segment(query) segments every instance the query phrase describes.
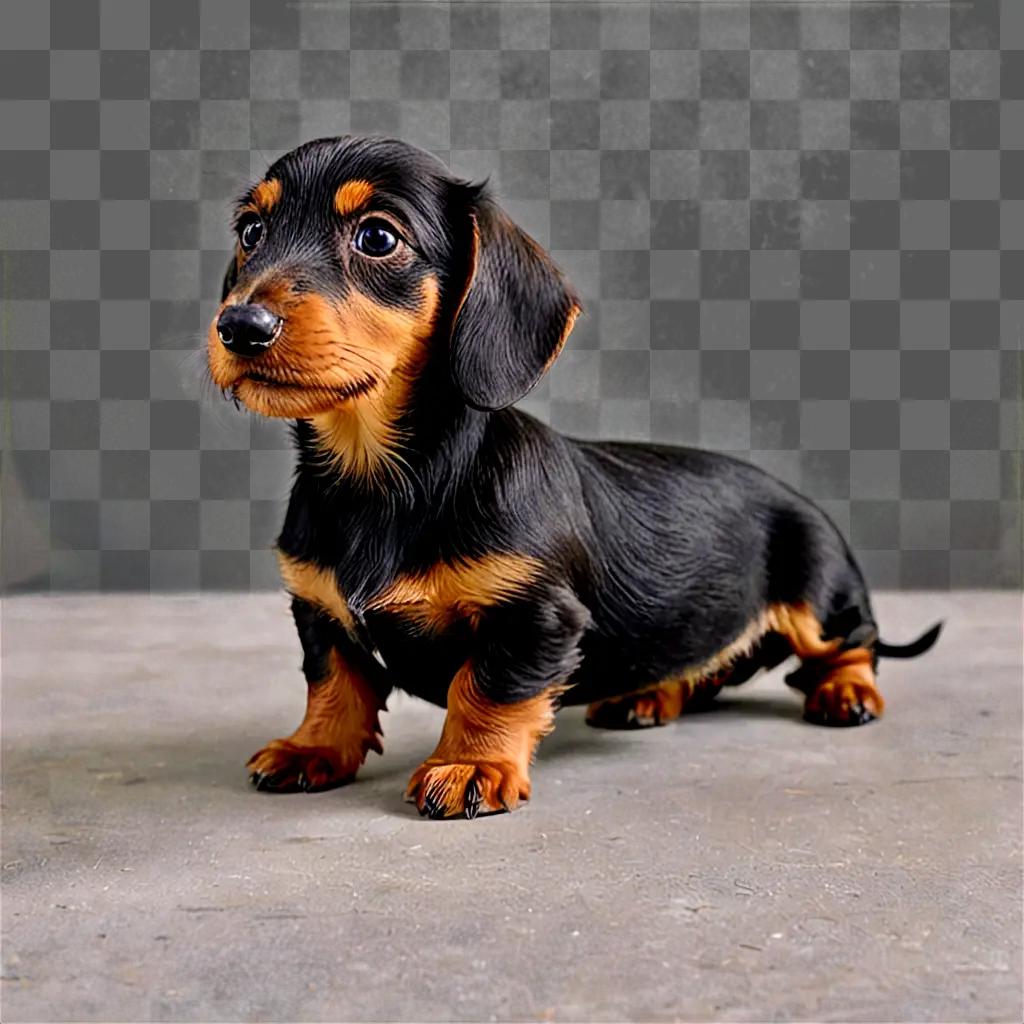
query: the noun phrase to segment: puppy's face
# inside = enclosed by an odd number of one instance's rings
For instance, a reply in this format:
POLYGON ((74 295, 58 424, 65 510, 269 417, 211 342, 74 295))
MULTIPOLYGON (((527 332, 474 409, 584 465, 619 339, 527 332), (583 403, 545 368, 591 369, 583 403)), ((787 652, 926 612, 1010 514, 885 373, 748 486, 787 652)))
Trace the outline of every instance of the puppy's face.
POLYGON ((395 373, 413 373, 424 357, 439 312, 442 289, 453 262, 447 203, 453 183, 442 166, 418 151, 379 140, 350 139, 311 143, 283 157, 236 204, 236 251, 225 278, 222 304, 208 331, 209 366, 214 382, 258 414, 294 418, 311 417, 387 387, 395 373))
POLYGON ((209 367, 216 385, 262 415, 303 419, 367 403, 377 421, 395 416, 428 358, 447 359, 457 394, 477 408, 498 408, 515 400, 537 380, 564 340, 578 306, 550 259, 487 199, 481 187, 458 180, 433 156, 393 139, 347 137, 311 142, 284 156, 238 201, 235 220, 236 250, 224 280, 222 304, 208 331, 209 367))

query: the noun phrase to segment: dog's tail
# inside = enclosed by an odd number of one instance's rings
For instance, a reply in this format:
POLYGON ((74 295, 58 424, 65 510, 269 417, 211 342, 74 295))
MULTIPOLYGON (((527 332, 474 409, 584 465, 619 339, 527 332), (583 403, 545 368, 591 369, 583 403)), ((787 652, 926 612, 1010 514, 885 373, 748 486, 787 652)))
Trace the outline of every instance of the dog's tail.
POLYGON ((874 644, 874 650, 879 657, 901 659, 913 658, 925 653, 936 643, 945 622, 940 621, 912 642, 904 645, 893 645, 885 642, 880 639, 874 644))

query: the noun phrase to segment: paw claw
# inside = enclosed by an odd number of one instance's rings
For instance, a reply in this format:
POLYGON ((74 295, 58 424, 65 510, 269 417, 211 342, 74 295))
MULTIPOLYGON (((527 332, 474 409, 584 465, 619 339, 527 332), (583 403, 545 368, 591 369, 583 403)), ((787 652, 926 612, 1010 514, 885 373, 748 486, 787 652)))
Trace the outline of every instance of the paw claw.
POLYGON ((464 802, 464 817, 471 820, 477 817, 480 809, 482 799, 479 787, 475 781, 471 779, 467 787, 463 798, 464 802))
POLYGON ((414 774, 406 791, 406 799, 416 805, 420 815, 434 820, 460 818, 471 820, 481 815, 511 810, 516 804, 516 793, 523 801, 529 797, 529 782, 512 765, 487 762, 476 764, 463 763, 451 764, 424 763, 414 774))
POLYGON ((432 820, 438 820, 445 817, 445 808, 434 796, 428 793, 424 800, 423 805, 420 810, 421 815, 427 816, 432 820))
POLYGON ((874 713, 862 703, 858 702, 851 707, 851 716, 858 725, 866 724, 876 718, 874 713))

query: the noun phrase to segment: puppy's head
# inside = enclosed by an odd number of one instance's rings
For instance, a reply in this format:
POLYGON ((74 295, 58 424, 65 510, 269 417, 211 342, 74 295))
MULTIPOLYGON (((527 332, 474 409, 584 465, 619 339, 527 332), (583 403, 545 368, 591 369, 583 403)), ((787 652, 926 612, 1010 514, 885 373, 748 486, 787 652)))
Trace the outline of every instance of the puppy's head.
POLYGON ((236 248, 224 279, 222 303, 208 331, 209 367, 215 383, 258 414, 298 419, 350 418, 387 427, 413 400, 415 383, 427 365, 448 365, 455 399, 478 409, 497 409, 515 402, 537 382, 565 341, 579 308, 575 298, 547 255, 494 205, 481 188, 458 180, 434 157, 395 140, 348 137, 310 142, 281 158, 237 203, 236 248))

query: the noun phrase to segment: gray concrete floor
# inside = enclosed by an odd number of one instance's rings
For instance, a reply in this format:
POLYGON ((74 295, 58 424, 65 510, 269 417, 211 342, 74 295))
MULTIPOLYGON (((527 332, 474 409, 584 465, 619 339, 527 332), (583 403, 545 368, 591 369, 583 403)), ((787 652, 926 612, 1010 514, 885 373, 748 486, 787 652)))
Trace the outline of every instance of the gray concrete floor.
POLYGON ((355 786, 319 795, 270 796, 249 790, 242 762, 267 739, 291 731, 304 705, 298 651, 283 596, 15 598, 3 607, 3 1020, 638 1020, 1021 1020, 1021 607, 1015 594, 880 595, 883 634, 902 642, 942 616, 948 632, 930 657, 882 665, 889 716, 863 729, 832 731, 801 723, 799 702, 776 673, 728 694, 715 709, 659 730, 623 734, 588 730, 578 709, 564 712, 534 771, 534 801, 512 815, 465 822, 423 822, 400 798, 405 779, 439 734, 442 712, 400 695, 384 719, 386 755, 372 758, 355 786))

